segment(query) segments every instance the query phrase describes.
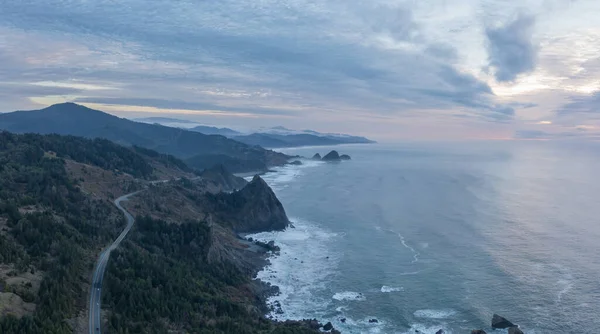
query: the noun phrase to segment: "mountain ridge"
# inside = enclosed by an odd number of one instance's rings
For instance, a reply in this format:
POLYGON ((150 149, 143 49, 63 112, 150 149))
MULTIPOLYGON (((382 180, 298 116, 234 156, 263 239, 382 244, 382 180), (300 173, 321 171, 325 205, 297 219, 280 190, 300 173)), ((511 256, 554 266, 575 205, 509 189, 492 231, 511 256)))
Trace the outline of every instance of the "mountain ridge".
POLYGON ((209 168, 222 162, 231 172, 240 172, 254 170, 256 166, 264 166, 263 169, 273 166, 281 165, 287 162, 288 157, 283 154, 248 145, 219 135, 207 135, 197 132, 155 124, 141 123, 111 115, 104 112, 73 103, 61 103, 37 110, 22 111, 0 114, 0 129, 18 133, 33 133, 48 134, 53 133, 78 136, 89 138, 104 138, 122 145, 143 147, 163 153, 170 154, 187 161, 190 167, 201 169, 209 168))

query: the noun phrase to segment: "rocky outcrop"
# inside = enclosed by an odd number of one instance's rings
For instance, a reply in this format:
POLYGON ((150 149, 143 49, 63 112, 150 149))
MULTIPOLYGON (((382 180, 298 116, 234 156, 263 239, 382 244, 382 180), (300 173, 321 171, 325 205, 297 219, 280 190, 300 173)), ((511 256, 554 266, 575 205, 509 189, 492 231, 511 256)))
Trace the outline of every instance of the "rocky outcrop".
POLYGON ((508 334, 524 334, 519 328, 515 326, 516 327, 510 327, 508 331, 508 334))
POLYGON ((494 314, 492 320, 491 326, 495 329, 503 329, 517 326, 505 318, 497 314, 494 314))
POLYGON ((318 153, 317 153, 311 158, 314 160, 321 160, 322 158, 320 154, 318 153))
POLYGON ((483 330, 473 330, 472 329, 471 334, 488 334, 483 330))
POLYGON ((247 233, 268 231, 283 230, 289 225, 289 220, 281 203, 268 185, 260 176, 256 175, 246 186, 239 191, 229 194, 216 194, 209 197, 209 201, 212 206, 215 217, 220 221, 230 224, 231 228, 236 232, 247 233))
POLYGON ((205 170, 199 176, 203 179, 209 181, 213 183, 217 186, 223 191, 232 191, 242 189, 248 182, 242 178, 234 175, 227 170, 224 165, 220 164, 205 170))
POLYGON ((441 329, 439 330, 434 334, 444 334, 445 333, 443 329, 441 329))
POLYGON ((329 331, 333 329, 333 326, 331 322, 327 322, 323 327, 324 332, 325 331, 329 331))
POLYGON ((338 152, 334 150, 333 150, 330 152, 321 159, 324 161, 337 161, 341 160, 338 152))
POLYGON ((289 163, 291 165, 302 165, 303 163, 299 160, 295 160, 289 163))
POLYGON ((340 159, 343 160, 351 160, 351 157, 349 155, 345 154, 341 155, 340 154, 340 159))

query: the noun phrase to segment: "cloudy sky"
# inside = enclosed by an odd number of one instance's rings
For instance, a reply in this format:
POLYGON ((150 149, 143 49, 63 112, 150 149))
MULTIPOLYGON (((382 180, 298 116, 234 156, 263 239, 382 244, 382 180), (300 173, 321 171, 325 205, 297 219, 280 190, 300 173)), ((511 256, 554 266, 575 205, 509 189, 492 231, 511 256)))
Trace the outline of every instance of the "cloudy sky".
POLYGON ((167 116, 239 128, 282 125, 297 129, 305 128, 333 132, 352 132, 380 139, 545 138, 596 138, 600 129, 600 0, 413 0, 407 1, 371 0, 0 0, 0 112, 37 108, 59 102, 72 101, 125 117, 167 116))

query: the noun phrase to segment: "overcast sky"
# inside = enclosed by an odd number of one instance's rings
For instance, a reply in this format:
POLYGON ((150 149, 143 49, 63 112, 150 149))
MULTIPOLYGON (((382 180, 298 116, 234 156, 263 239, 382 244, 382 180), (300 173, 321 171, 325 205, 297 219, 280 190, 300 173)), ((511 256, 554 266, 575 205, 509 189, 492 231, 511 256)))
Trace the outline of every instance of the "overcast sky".
POLYGON ((37 108, 59 102, 72 101, 125 117, 163 116, 190 119, 201 123, 241 128, 282 125, 290 128, 362 134, 378 139, 543 138, 595 138, 600 131, 600 1, 594 0, 437 0, 387 1, 377 0, 0 0, 0 112, 37 108))

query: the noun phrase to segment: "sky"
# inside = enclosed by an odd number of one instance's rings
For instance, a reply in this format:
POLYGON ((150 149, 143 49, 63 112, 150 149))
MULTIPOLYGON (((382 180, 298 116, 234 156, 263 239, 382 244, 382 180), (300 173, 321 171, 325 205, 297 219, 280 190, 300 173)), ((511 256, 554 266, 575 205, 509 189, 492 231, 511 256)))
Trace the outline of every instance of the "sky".
POLYGON ((592 0, 413 0, 407 1, 369 0, 0 0, 0 112, 35 109, 59 102, 75 102, 123 117, 170 117, 241 129, 282 125, 289 128, 358 134, 380 139, 600 139, 600 1, 592 0))

